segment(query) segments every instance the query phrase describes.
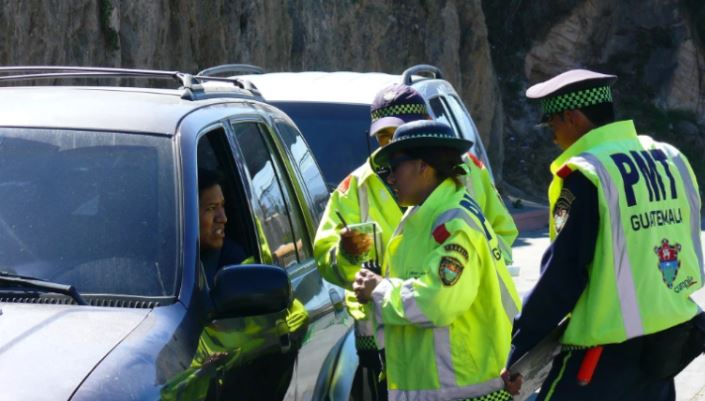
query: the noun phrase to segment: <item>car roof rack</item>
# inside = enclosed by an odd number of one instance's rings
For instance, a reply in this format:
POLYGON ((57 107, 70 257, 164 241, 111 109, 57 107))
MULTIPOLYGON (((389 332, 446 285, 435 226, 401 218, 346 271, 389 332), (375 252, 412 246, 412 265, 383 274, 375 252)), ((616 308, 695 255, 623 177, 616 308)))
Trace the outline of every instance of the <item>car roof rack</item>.
POLYGON ((199 76, 208 76, 228 74, 229 75, 262 74, 264 74, 266 71, 261 67, 253 65, 247 64, 223 64, 204 69, 196 74, 199 76))
POLYGON ((420 65, 415 65, 405 70, 402 74, 402 82, 406 85, 410 85, 414 82, 413 77, 415 75, 431 75, 431 78, 422 78, 416 81, 427 79, 443 79, 443 75, 440 69, 432 65, 424 64, 418 64, 420 65))
POLYGON ((244 93, 223 91, 207 92, 201 84, 205 81, 215 81, 229 83, 242 90, 248 92, 257 97, 261 98, 261 94, 253 84, 243 79, 193 75, 176 71, 98 67, 54 66, 15 66, 11 67, 0 67, 0 83, 4 81, 21 81, 43 79, 50 79, 101 78, 132 78, 171 79, 176 80, 181 86, 182 93, 181 98, 187 100, 198 100, 213 97, 246 97, 244 93))

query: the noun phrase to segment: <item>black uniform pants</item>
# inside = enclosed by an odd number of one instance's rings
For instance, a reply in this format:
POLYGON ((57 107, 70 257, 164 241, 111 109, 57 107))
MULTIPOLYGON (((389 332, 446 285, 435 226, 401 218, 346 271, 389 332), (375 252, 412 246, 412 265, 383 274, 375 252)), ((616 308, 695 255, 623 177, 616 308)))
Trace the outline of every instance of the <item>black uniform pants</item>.
POLYGON ((362 394, 357 394, 353 396, 353 400, 370 401, 387 401, 387 380, 379 380, 384 368, 383 364, 384 360, 384 350, 370 349, 371 348, 363 349, 358 348, 357 351, 359 359, 359 368, 356 374, 356 379, 361 385, 362 394))
POLYGON ((672 376, 664 379, 658 379, 646 373, 642 367, 642 353, 645 349, 642 341, 629 341, 625 343, 605 346, 590 383, 584 386, 579 385, 577 381, 577 374, 586 351, 585 349, 565 350, 554 358, 552 369, 542 387, 537 400, 542 401, 592 401, 596 400, 607 401, 617 400, 622 401, 634 400, 645 401, 675 401, 675 388, 672 376))

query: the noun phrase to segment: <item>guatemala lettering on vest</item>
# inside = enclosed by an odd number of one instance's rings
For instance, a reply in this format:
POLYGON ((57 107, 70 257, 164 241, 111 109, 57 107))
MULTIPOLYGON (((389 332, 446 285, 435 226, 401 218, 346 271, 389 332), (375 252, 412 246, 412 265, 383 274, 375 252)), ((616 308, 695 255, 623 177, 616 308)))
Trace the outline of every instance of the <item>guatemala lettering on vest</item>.
MULTIPOLYGON (((634 189, 635 185, 644 185, 647 189, 649 202, 657 202, 670 199, 677 199, 678 195, 676 187, 676 182, 668 164, 666 154, 660 149, 650 149, 652 150, 631 151, 627 153, 615 153, 610 156, 622 176, 625 197, 628 207, 636 206, 637 202, 634 189), (659 172, 657 162, 663 167, 663 173, 659 172)), ((634 231, 682 223, 682 213, 680 208, 670 208, 666 209, 656 209, 630 216, 631 227, 634 231)))

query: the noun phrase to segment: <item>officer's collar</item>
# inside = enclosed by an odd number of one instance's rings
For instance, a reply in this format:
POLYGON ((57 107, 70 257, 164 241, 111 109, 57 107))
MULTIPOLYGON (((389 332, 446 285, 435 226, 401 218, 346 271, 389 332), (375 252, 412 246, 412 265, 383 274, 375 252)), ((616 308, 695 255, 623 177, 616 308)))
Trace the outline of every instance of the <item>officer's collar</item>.
POLYGON ((555 175, 560 168, 571 158, 584 152, 592 148, 598 143, 630 139, 637 139, 637 134, 636 129, 632 120, 623 120, 601 126, 590 131, 581 137, 556 158, 551 164, 550 169, 551 173, 555 175))
POLYGON ((436 187, 423 203, 413 208, 413 209, 417 209, 415 219, 423 219, 429 214, 433 214, 439 206, 441 206, 450 199, 457 189, 456 184, 451 178, 447 178, 436 187))

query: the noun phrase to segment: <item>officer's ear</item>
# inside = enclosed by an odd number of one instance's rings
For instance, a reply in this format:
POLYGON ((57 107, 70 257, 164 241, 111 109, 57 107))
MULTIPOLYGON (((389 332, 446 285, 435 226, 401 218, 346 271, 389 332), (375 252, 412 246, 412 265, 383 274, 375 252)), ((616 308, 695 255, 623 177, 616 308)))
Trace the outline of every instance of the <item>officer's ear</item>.
POLYGON ((424 177, 434 177, 435 175, 435 171, 432 166, 421 159, 417 159, 417 170, 418 174, 424 177))

